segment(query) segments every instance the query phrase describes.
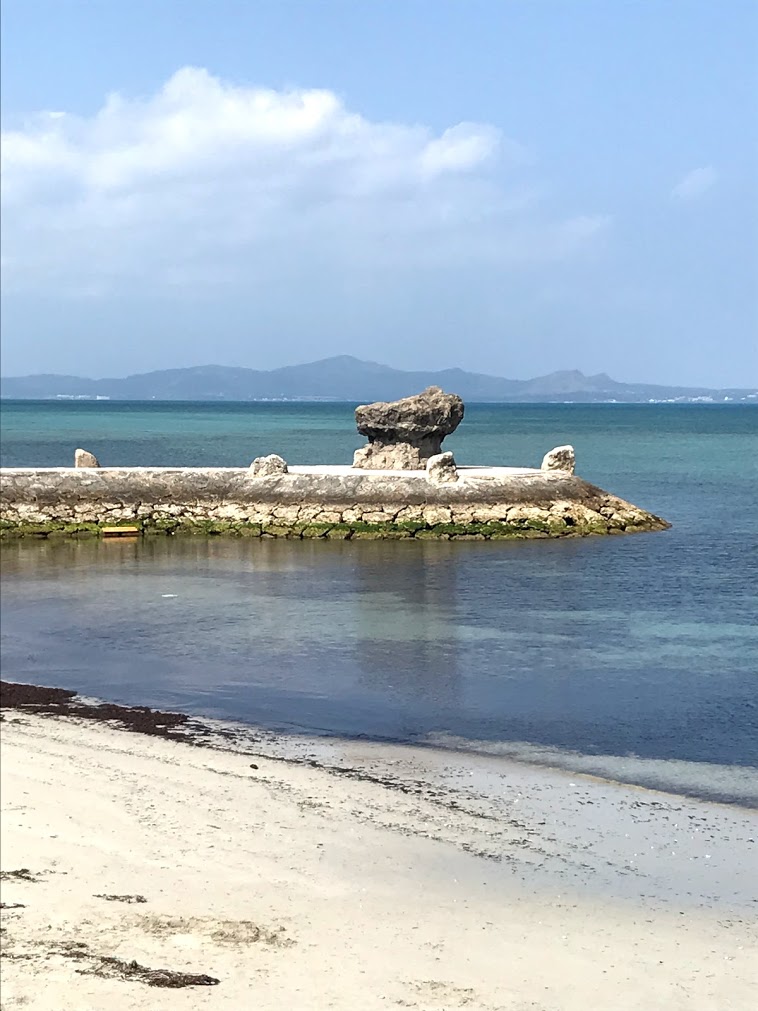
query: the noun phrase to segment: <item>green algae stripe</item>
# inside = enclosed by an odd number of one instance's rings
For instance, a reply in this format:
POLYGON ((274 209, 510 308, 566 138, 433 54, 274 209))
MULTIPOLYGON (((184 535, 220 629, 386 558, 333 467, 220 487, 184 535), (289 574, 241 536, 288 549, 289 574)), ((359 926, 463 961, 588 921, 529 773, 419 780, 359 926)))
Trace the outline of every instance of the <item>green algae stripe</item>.
POLYGON ((102 536, 103 528, 136 527, 143 536, 220 536, 303 539, 351 540, 405 539, 478 540, 528 539, 552 537, 579 536, 663 529, 667 525, 651 516, 649 520, 635 519, 619 530, 618 524, 596 520, 584 524, 568 523, 561 519, 549 522, 532 519, 514 522, 487 522, 426 524, 422 521, 329 523, 289 523, 280 522, 265 524, 227 520, 192 520, 164 516, 156 519, 92 522, 16 522, 0 519, 0 537, 4 539, 30 537, 34 538, 83 537, 102 536))

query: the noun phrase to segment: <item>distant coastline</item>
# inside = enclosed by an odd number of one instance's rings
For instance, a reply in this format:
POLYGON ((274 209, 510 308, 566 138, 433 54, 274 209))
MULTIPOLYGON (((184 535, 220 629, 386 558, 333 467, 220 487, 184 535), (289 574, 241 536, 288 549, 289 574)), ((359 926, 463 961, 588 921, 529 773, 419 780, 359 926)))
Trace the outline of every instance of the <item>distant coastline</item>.
POLYGON ((460 395, 469 403, 758 403, 758 387, 716 389, 619 382, 603 373, 588 376, 577 370, 560 371, 528 380, 517 380, 454 369, 438 371, 406 371, 348 356, 339 356, 267 371, 214 365, 156 371, 119 378, 92 379, 83 377, 48 374, 0 378, 0 398, 7 400, 100 401, 323 402, 357 403, 378 400, 395 400, 433 384, 460 395))

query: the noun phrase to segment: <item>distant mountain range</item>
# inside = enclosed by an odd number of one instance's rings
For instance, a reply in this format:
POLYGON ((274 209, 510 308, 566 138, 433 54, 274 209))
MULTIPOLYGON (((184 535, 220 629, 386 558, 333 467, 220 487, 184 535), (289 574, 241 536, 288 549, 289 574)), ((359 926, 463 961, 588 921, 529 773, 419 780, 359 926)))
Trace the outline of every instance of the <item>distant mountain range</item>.
POLYGON ((470 402, 616 402, 717 401, 758 402, 758 390, 690 388, 616 382, 604 373, 588 377, 579 371, 560 371, 530 380, 514 380, 454 369, 438 371, 404 371, 349 356, 337 356, 310 363, 264 371, 214 365, 148 372, 110 380, 46 374, 0 379, 0 397, 8 399, 91 399, 193 401, 325 400, 356 402, 397 399, 420 391, 430 385, 438 385, 470 402))

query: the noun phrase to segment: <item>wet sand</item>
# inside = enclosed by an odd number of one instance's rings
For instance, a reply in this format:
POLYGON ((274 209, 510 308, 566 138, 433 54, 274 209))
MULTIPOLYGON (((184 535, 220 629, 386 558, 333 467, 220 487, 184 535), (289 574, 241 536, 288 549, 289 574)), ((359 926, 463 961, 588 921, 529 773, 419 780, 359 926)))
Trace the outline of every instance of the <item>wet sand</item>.
POLYGON ((2 735, 3 1008, 89 1011, 153 1008, 360 1009, 396 1008, 519 1011, 752 1010, 758 978, 758 817, 757 813, 482 756, 382 744, 285 738, 247 728, 138 709, 92 706, 69 693, 4 687, 2 735))

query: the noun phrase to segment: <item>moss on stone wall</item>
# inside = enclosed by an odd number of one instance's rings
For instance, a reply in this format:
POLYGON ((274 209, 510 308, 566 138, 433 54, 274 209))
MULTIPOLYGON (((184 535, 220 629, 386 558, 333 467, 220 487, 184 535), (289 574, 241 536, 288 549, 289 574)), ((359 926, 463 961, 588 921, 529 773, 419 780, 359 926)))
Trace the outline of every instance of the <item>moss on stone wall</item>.
MULTIPOLYGON (((596 535, 622 531, 616 523, 598 521, 579 523, 560 520, 548 522, 532 519, 515 522, 486 522, 425 524, 421 521, 332 523, 279 523, 265 524, 227 520, 182 519, 175 517, 161 517, 121 523, 106 522, 100 523, 85 522, 67 523, 58 521, 13 523, 7 520, 0 520, 0 537, 4 539, 24 537, 48 538, 101 536, 103 527, 137 527, 142 536, 229 536, 300 539, 363 540, 392 539, 497 540, 596 535)), ((655 523, 636 517, 623 530, 627 532, 660 529, 655 523)))

